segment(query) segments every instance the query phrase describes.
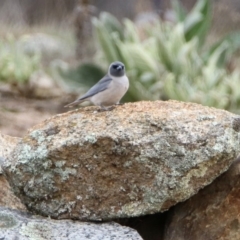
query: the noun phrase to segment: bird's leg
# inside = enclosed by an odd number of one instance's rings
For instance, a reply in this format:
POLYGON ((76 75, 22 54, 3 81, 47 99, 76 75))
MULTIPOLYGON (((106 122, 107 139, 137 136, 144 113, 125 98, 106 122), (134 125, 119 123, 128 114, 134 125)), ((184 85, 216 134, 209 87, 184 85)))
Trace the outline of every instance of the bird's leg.
POLYGON ((123 105, 124 103, 117 102, 115 105, 123 105))
POLYGON ((114 106, 111 106, 106 109, 109 111, 110 111, 114 109, 114 106))
POLYGON ((102 107, 98 110, 99 112, 104 111, 110 111, 114 109, 114 106, 107 107, 102 105, 99 106, 102 107))

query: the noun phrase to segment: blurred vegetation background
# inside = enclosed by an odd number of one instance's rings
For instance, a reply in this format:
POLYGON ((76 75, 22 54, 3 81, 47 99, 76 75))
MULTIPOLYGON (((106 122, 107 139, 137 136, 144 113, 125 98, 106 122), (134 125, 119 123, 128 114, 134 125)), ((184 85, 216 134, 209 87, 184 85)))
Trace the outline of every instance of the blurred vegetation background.
POLYGON ((184 101, 190 101, 228 110, 240 114, 240 63, 239 59, 240 37, 240 0, 135 0, 123 1, 101 0, 1 0, 0 5, 0 127, 7 124, 1 118, 10 112, 18 112, 17 108, 13 108, 8 105, 10 100, 18 102, 22 99, 26 99, 23 104, 30 101, 38 103, 35 110, 39 107, 39 101, 42 100, 41 111, 49 111, 49 105, 54 106, 50 114, 65 111, 62 107, 66 103, 73 100, 100 79, 105 73, 111 61, 119 60, 125 63, 131 86, 123 101, 155 100, 160 99, 164 100, 173 99, 184 101), (51 100, 56 101, 52 105, 51 100))

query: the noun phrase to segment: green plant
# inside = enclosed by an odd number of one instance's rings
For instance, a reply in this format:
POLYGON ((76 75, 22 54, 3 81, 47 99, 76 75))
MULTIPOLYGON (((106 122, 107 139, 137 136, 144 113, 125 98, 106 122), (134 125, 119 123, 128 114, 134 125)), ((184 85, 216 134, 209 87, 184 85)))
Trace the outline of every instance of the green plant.
POLYGON ((196 37, 200 40, 198 44, 203 45, 211 23, 211 2, 207 0, 202 0, 198 1, 190 13, 188 14, 181 4, 178 0, 172 0, 172 5, 175 12, 175 15, 177 19, 177 22, 179 22, 183 23, 184 27, 184 34, 186 41, 188 41, 196 37))
POLYGON ((9 39, 11 40, 0 41, 0 82, 6 82, 14 84, 22 84, 27 83, 31 75, 39 68, 40 62, 40 55, 36 53, 35 52, 32 56, 26 54, 21 48, 19 48, 13 39, 9 39))

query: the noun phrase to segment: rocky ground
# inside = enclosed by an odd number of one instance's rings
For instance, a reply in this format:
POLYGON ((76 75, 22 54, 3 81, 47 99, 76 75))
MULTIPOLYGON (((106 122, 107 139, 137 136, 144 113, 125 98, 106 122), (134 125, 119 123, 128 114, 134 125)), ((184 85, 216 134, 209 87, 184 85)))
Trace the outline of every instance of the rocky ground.
MULTIPOLYGON (((1 107, 15 110, 17 103, 21 105, 16 115, 21 115, 21 125, 28 118, 31 129, 26 133, 28 125, 23 125, 22 131, 17 133, 24 138, 11 137, 0 133, 0 238, 13 239, 18 235, 22 239, 73 239, 77 234, 83 240, 100 240, 118 239, 135 240, 139 239, 150 240, 208 240, 217 239, 225 240, 240 239, 239 214, 239 159, 235 161, 239 153, 240 117, 226 111, 202 106, 197 104, 172 101, 164 101, 128 103, 107 112, 97 112, 95 107, 86 107, 63 114, 54 115, 65 110, 61 107, 71 99, 64 99, 44 101, 18 98, 14 101, 6 94, 2 94, 1 107), (42 122, 39 116, 49 118, 42 122), (46 109, 49 115, 43 115, 46 109)), ((11 130, 12 115, 3 115, 11 130)))
POLYGON ((62 107, 68 102, 67 97, 60 98, 44 99, 25 98, 22 96, 8 92, 0 91, 0 131, 4 134, 17 137, 21 137, 25 135, 28 129, 48 118, 56 114, 64 112, 67 110, 62 107))

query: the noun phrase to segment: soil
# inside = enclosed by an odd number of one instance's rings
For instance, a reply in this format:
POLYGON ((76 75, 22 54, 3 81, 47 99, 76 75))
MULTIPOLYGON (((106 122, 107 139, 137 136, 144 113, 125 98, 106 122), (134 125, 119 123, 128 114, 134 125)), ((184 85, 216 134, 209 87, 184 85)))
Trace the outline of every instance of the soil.
POLYGON ((16 137, 23 137, 31 127, 56 114, 61 113, 68 111, 69 110, 63 107, 65 104, 70 102, 68 97, 63 98, 41 99, 37 99, 25 98, 19 95, 14 94, 9 92, 4 92, 0 91, 0 131, 1 133, 16 137))

